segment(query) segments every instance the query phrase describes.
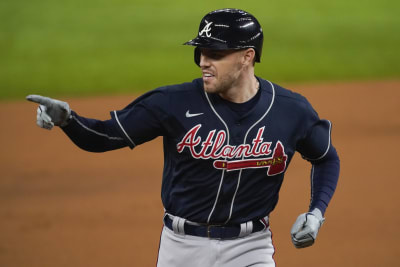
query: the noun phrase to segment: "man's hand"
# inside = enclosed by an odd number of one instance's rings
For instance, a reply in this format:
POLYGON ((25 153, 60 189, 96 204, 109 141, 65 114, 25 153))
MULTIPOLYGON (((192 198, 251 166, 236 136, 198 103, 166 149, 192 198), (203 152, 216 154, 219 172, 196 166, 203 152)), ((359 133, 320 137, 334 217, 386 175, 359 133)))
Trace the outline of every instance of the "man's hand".
POLYGON ((38 95, 29 95, 25 98, 28 100, 40 104, 37 110, 37 125, 42 128, 50 130, 52 129, 54 125, 59 126, 65 126, 68 124, 68 120, 70 116, 71 112, 70 108, 67 102, 65 102, 42 96, 38 95))
POLYGON ((292 227, 291 232, 292 242, 296 248, 304 248, 313 245, 317 236, 319 230, 325 220, 322 216, 321 210, 315 208, 313 211, 299 215, 296 221, 292 227))

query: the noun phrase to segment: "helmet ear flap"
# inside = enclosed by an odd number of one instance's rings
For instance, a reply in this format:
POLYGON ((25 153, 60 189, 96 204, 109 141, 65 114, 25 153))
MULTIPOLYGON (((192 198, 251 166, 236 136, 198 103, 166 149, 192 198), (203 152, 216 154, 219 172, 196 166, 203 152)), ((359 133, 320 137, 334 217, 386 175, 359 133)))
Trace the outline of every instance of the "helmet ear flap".
POLYGON ((200 66, 200 57, 201 53, 199 48, 197 46, 194 51, 194 60, 196 64, 196 65, 200 66))
POLYGON ((255 49, 255 62, 256 62, 260 63, 261 59, 261 53, 262 47, 261 47, 257 49, 255 49))

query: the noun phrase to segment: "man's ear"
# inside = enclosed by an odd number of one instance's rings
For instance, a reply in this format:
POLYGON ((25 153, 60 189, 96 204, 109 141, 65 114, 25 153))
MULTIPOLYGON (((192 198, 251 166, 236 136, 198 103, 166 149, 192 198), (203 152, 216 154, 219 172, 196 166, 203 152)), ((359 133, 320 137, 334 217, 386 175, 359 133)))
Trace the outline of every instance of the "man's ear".
POLYGON ((254 49, 253 48, 249 48, 243 51, 243 62, 242 60, 243 65, 249 65, 254 66, 255 58, 256 54, 254 49))

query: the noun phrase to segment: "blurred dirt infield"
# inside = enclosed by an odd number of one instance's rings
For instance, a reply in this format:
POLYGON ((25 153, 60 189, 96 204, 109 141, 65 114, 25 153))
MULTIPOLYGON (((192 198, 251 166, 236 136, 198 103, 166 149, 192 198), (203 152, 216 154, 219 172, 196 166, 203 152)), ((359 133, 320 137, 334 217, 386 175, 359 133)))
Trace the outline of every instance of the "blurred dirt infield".
MULTIPOLYGON (((155 266, 163 211, 160 198, 162 164, 162 143, 159 139, 135 148, 96 154, 83 151, 73 145, 59 129, 45 131, 35 125, 36 106, 26 101, 16 102, 0 102, 1 129, 0 134, 0 267, 86 267, 155 266)), ((276 209, 271 215, 271 227, 276 248, 275 258, 279 267, 300 266, 314 267, 353 266, 400 266, 400 215, 399 211, 400 195, 399 153, 400 149, 400 81, 344 83, 313 85, 304 84, 295 86, 281 84, 306 96, 322 117, 333 121, 333 143, 337 149, 342 162, 341 175, 337 191, 326 213, 326 222, 320 232, 315 246, 301 250, 295 249, 290 240, 290 229, 298 214, 305 212, 309 202, 309 164, 296 156, 289 167, 281 192, 281 199, 276 209)), ((66 99, 74 109, 84 116, 107 119, 109 110, 121 109, 132 100, 135 96, 117 96, 104 98, 66 99)))

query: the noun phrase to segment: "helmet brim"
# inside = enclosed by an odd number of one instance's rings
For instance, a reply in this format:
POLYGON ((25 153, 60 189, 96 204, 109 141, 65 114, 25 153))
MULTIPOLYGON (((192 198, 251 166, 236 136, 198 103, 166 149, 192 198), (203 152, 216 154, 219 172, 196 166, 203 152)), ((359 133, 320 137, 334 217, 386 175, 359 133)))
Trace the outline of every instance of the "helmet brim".
POLYGON ((216 41, 215 39, 209 38, 197 37, 183 44, 193 46, 200 48, 205 48, 217 50, 220 50, 235 49, 230 47, 224 42, 222 41, 216 41))

